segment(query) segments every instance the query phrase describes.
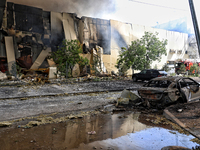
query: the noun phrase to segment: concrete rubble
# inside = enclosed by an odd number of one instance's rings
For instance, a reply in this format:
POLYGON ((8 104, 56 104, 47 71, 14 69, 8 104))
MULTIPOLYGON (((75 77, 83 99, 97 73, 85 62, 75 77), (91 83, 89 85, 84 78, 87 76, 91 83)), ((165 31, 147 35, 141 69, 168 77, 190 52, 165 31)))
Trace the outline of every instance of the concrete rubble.
POLYGON ((2 73, 0 70, 0 80, 4 80, 8 78, 7 77, 6 73, 2 73))
POLYGON ((129 104, 130 101, 133 102, 139 99, 140 99, 140 97, 137 93, 137 91, 133 91, 133 92, 126 89, 124 90, 123 90, 121 95, 117 100, 116 106, 123 105, 129 105, 130 103, 129 104))
POLYGON ((11 126, 13 124, 7 121, 3 121, 5 122, 0 122, 0 127, 4 127, 11 126))
POLYGON ((122 91, 121 98, 127 98, 131 101, 134 101, 138 99, 139 98, 141 97, 137 94, 137 91, 133 91, 133 92, 125 89, 125 90, 122 91))

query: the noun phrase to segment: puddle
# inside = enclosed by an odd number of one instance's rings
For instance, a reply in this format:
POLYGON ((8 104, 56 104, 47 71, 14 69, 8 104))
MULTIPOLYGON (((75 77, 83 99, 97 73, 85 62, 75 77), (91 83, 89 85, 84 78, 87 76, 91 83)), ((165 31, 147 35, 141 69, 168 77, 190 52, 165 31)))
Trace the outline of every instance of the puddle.
POLYGON ((125 113, 112 114, 114 115, 106 114, 102 114, 87 116, 83 118, 70 120, 62 123, 42 125, 27 129, 21 128, 0 128, 0 149, 5 150, 28 150, 32 149, 43 150, 60 150, 69 149, 80 150, 93 149, 116 150, 158 150, 165 146, 181 146, 189 148, 195 147, 198 144, 191 141, 189 141, 195 137, 188 135, 182 134, 176 131, 166 129, 159 127, 155 127, 149 126, 139 122, 138 120, 140 113, 123 112, 125 113), (95 130, 96 134, 91 135, 87 133, 95 130))

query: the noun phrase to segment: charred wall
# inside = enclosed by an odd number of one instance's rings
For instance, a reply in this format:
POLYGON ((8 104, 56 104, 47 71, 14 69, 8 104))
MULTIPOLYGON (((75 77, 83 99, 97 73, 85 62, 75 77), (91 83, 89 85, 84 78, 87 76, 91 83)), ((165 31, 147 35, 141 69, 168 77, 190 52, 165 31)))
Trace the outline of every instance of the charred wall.
POLYGON ((111 34, 110 21, 108 20, 94 18, 86 17, 82 17, 81 19, 84 23, 83 35, 84 39, 83 41, 89 49, 94 48, 96 44, 97 45, 103 47, 103 53, 106 54, 111 54, 110 47, 111 38, 111 34))
POLYGON ((3 26, 2 25, 4 12, 6 0, 1 0, 0 3, 0 16, 1 19, 2 18, 1 20, 0 18, 0 28, 3 26))
MULTIPOLYGON (((50 48, 52 51, 56 51, 58 46, 60 46, 62 42, 66 37, 66 33, 72 33, 73 29, 73 34, 83 45, 85 54, 89 52, 97 45, 103 47, 103 54, 111 54, 110 48, 111 34, 110 21, 108 20, 99 19, 86 17, 78 18, 76 14, 70 13, 62 13, 43 11, 43 9, 24 5, 21 5, 9 2, 6 3, 6 0, 1 0, 0 5, 0 22, 0 26, 2 30, 0 32, 0 39, 1 43, 0 48, 0 58, 7 58, 4 37, 7 36, 12 36, 13 40, 13 44, 15 56, 17 62, 22 68, 30 69, 33 64, 36 60, 42 51, 50 48), (68 24, 66 21, 66 15, 70 21, 68 24)), ((49 67, 46 58, 41 64, 40 68, 45 67, 49 67)))

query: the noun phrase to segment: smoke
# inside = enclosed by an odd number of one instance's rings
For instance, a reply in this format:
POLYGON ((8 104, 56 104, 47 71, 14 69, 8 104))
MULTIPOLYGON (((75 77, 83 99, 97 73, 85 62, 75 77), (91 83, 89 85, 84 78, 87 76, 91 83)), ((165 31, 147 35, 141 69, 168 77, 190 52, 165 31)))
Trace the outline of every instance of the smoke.
POLYGON ((79 16, 78 17, 86 16, 89 17, 100 18, 106 14, 110 14, 115 12, 115 0, 44 0, 46 1, 40 0, 7 0, 7 2, 13 2, 13 3, 25 5, 37 7, 41 8, 46 11, 64 12, 69 13, 75 13, 79 16))
MULTIPOLYGON (((135 3, 129 0, 44 0, 6 0, 9 2, 41 8, 46 11, 64 12, 69 13, 76 13, 78 17, 86 16, 88 17, 104 19, 111 19, 129 23, 138 24, 148 26, 152 26, 156 28, 164 29, 172 31, 182 32, 185 33, 192 34, 194 33, 193 29, 191 32, 192 22, 189 11, 183 11, 173 10, 160 7, 153 6, 140 3, 135 3), (156 22, 163 23, 163 24, 156 25, 156 22), (186 16, 188 18, 182 18, 186 16), (168 21, 173 20, 175 21, 168 21), (189 28, 190 25, 190 30, 189 28)), ((179 8, 177 3, 176 6, 172 3, 164 3, 170 7, 176 7, 179 8)), ((183 5, 189 7, 188 3, 184 1, 183 5)))
POLYGON ((168 22, 167 23, 159 24, 153 27, 156 28, 163 29, 171 31, 181 32, 182 33, 186 33, 190 35, 190 34, 194 34, 187 26, 187 18, 185 17, 183 18, 182 18, 168 22))

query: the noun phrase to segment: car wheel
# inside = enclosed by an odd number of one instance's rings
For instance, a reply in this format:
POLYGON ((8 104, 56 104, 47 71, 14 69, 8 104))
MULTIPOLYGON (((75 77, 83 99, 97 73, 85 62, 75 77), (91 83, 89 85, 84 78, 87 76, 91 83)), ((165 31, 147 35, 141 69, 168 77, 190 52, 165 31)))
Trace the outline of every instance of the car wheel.
POLYGON ((137 79, 134 75, 133 80, 133 82, 137 82, 137 79))
POLYGON ((162 103, 161 101, 162 106, 164 106, 168 105, 171 101, 169 97, 168 96, 164 96, 162 99, 162 103))
POLYGON ((168 96, 164 96, 161 100, 161 102, 157 104, 157 108, 160 109, 162 109, 166 107, 170 104, 170 100, 168 96))

